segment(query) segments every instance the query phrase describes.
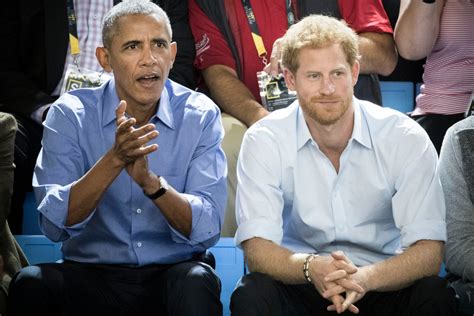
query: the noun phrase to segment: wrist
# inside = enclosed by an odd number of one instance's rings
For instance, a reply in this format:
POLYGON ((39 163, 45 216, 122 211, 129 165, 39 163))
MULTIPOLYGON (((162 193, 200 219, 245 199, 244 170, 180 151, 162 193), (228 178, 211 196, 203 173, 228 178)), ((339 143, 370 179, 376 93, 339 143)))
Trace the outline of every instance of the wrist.
POLYGON ((310 271, 311 271, 310 266, 312 261, 319 255, 314 254, 310 254, 308 255, 307 255, 303 264, 303 274, 305 279, 308 283, 313 284, 314 279, 311 274, 310 271))
POLYGON ((169 189, 168 183, 167 182, 165 178, 160 176, 157 176, 153 174, 152 177, 153 178, 152 182, 147 185, 142 186, 144 194, 149 198, 153 200, 155 200, 159 198, 165 194, 169 189))

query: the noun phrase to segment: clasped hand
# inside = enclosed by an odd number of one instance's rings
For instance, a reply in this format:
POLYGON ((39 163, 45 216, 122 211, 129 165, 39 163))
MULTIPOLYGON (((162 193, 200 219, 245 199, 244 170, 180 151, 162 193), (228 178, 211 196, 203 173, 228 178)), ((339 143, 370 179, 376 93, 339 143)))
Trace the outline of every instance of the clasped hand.
POLYGON ((148 170, 148 164, 146 156, 158 149, 158 144, 153 144, 147 145, 148 142, 156 138, 159 134, 154 125, 150 123, 139 127, 133 127, 136 123, 136 119, 132 117, 128 118, 125 115, 127 105, 125 101, 121 100, 116 110, 116 122, 117 126, 115 138, 115 143, 113 149, 117 157, 123 164, 130 176, 142 187, 150 174, 148 170))
POLYGON ((313 282, 316 288, 321 295, 333 303, 328 307, 328 311, 335 311, 341 313, 348 310, 355 314, 359 313, 359 309, 353 304, 365 295, 366 291, 359 275, 360 271, 345 255, 341 250, 331 253, 331 257, 320 257, 326 261, 322 269, 314 269, 313 272, 316 277, 313 277, 313 282))

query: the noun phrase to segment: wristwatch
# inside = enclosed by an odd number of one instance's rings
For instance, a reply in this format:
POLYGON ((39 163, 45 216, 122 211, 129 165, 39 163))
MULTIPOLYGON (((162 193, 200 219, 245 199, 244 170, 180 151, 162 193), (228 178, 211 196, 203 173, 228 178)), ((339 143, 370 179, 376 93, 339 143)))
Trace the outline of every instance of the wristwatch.
POLYGON ((159 181, 160 183, 160 187, 155 193, 149 194, 148 194, 144 191, 143 191, 146 196, 152 200, 154 200, 160 197, 166 193, 169 189, 169 186, 165 178, 161 176, 158 176, 159 181))

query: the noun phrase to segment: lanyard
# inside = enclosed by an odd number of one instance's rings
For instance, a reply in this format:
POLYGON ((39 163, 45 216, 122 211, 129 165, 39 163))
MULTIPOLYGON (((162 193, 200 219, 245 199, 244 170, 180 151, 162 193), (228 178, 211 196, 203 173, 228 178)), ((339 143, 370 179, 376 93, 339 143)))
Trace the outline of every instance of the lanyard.
MULTIPOLYGON (((266 55, 267 57, 267 52, 264 45, 263 40, 260 34, 253 10, 250 3, 250 0, 242 0, 242 2, 249 25, 251 29, 251 33, 258 55, 262 60, 263 63, 266 67, 267 63, 266 55)), ((295 16, 292 10, 292 0, 285 0, 287 17, 288 21, 288 25, 290 26, 295 23, 295 16)))
POLYGON ((76 57, 80 52, 78 37, 77 26, 77 22, 75 13, 73 0, 68 0, 67 3, 68 26, 69 28, 69 38, 71 50, 71 54, 76 57))
POLYGON ((242 4, 243 4, 249 25, 251 29, 251 33, 258 55, 262 60, 262 61, 265 66, 267 65, 267 61, 266 56, 267 56, 267 52, 264 45, 263 40, 259 33, 258 26, 256 22, 254 13, 249 0, 242 0, 242 4))

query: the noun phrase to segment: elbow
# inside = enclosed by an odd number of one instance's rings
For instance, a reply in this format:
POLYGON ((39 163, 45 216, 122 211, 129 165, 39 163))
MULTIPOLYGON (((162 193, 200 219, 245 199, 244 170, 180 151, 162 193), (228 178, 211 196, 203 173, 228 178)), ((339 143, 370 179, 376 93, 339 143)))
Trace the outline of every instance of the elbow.
POLYGON ((390 75, 395 69, 397 65, 398 61, 398 55, 395 53, 393 57, 387 59, 386 62, 383 63, 382 67, 380 67, 379 71, 379 75, 385 76, 385 77, 390 75))
POLYGON ((409 41, 403 40, 396 35, 398 34, 395 34, 395 42, 397 47, 398 53, 401 57, 407 60, 414 61, 419 60, 425 58, 428 54, 430 52, 420 46, 422 45, 409 41))

